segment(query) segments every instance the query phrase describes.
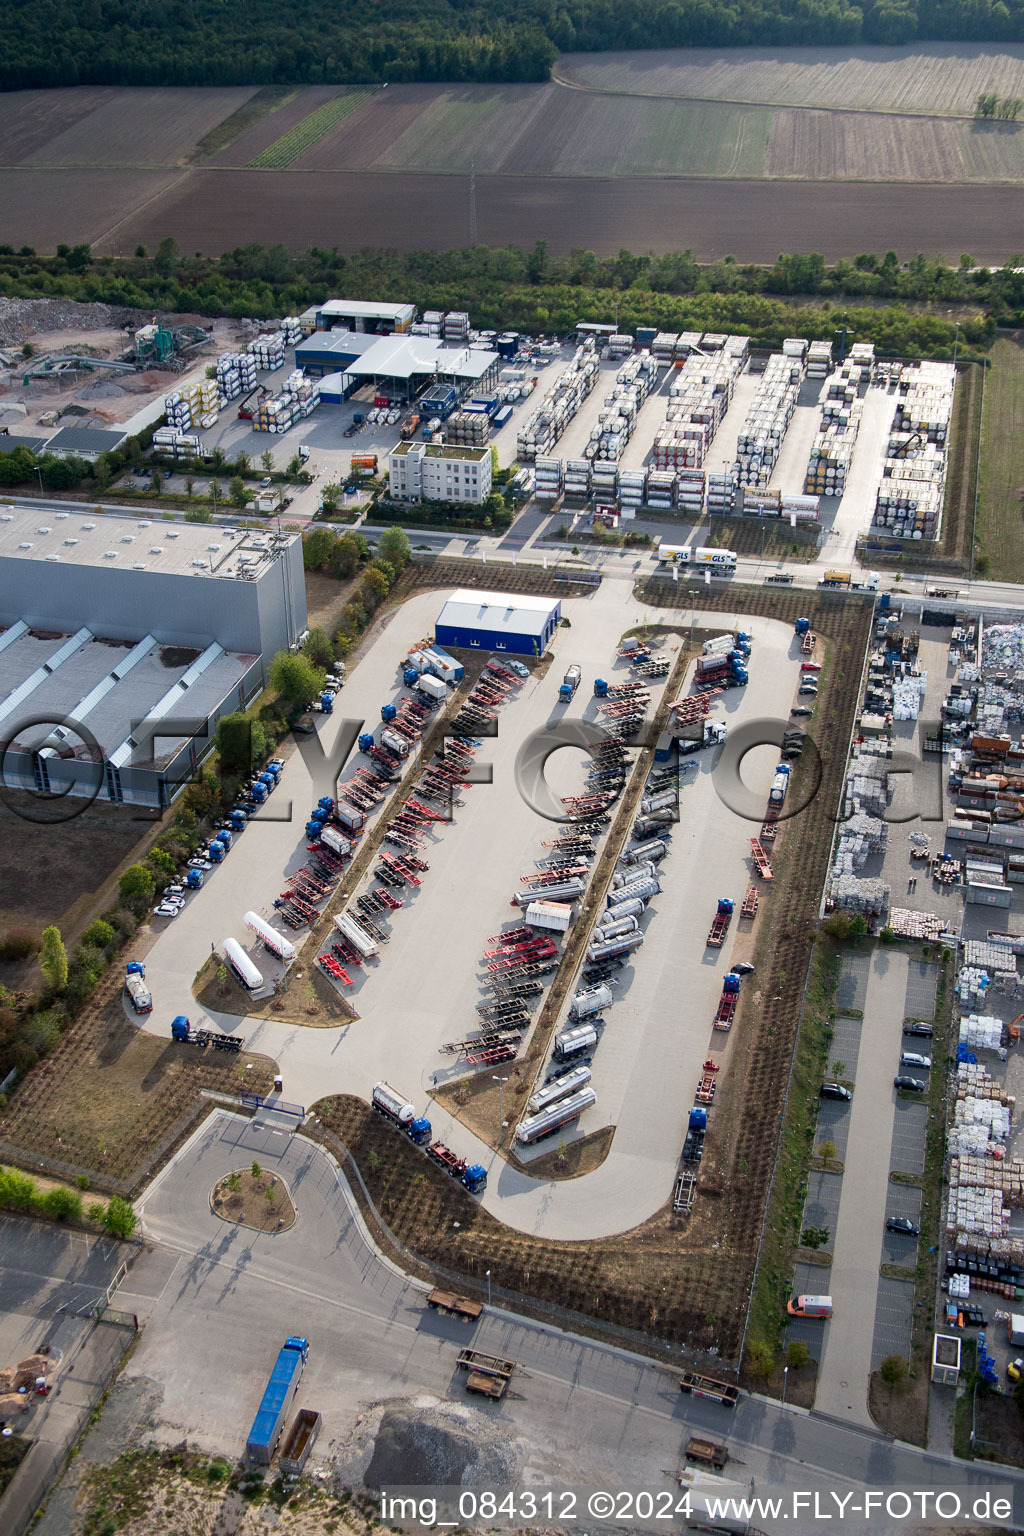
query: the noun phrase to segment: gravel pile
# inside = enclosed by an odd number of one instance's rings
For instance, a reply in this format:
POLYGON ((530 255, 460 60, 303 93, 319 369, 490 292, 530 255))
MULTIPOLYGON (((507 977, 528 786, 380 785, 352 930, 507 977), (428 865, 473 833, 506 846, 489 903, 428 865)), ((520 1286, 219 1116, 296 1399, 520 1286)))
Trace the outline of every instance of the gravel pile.
POLYGON ((134 327, 147 323, 152 317, 151 312, 125 307, 118 307, 97 303, 78 303, 70 300, 9 298, 0 297, 0 346, 20 345, 34 335, 62 330, 102 330, 130 325, 134 327))
POLYGON ((403 1402, 385 1406, 375 1437, 372 1456, 362 1476, 365 1486, 373 1490, 403 1486, 456 1485, 467 1487, 496 1487, 514 1485, 518 1459, 512 1442, 497 1423, 470 1406, 451 1402, 422 1407, 403 1402))

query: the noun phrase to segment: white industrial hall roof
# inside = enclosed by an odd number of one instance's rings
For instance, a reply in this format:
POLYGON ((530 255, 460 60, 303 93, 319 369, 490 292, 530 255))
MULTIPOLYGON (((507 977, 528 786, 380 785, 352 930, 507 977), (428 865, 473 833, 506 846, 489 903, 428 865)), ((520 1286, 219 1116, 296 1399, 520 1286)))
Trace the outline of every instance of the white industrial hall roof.
MULTIPOLYGON (((7 505, 0 513, 0 557, 13 557, 30 563, 45 561, 113 569, 146 569, 167 574, 196 574, 235 579, 241 570, 259 576, 276 547, 276 527, 254 532, 217 524, 203 525, 97 513, 63 512, 29 506, 7 505)), ((283 543, 291 543, 298 535, 284 534, 283 543)))
POLYGON ((493 632, 516 634, 541 632, 551 614, 559 605, 558 599, 516 594, 459 589, 452 594, 445 604, 437 620, 437 625, 463 629, 478 627, 493 632))

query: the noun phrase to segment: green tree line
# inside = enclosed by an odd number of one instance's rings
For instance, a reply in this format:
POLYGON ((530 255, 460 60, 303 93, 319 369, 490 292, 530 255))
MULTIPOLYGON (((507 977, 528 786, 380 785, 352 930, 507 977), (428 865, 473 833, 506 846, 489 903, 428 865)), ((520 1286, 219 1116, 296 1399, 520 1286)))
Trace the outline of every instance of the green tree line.
POLYGON ((90 259, 87 267, 71 269, 68 259, 0 245, 0 292, 17 297, 48 297, 101 302, 135 309, 268 318, 301 310, 341 292, 379 300, 411 300, 421 308, 468 309, 476 326, 518 329, 529 334, 566 334, 581 320, 618 321, 623 330, 651 324, 667 330, 703 329, 746 332, 760 345, 773 345, 789 334, 829 338, 846 313, 859 338, 891 352, 938 351, 953 345, 954 319, 920 307, 965 305, 960 338, 971 347, 987 346, 997 323, 1020 324, 1024 315, 1024 256, 1014 255, 997 271, 976 266, 968 253, 955 265, 920 254, 902 264, 894 252, 861 254, 827 265, 821 253, 781 254, 771 266, 740 263, 728 256, 701 266, 689 250, 656 255, 622 251, 606 258, 584 249, 556 258, 541 241, 528 251, 515 246, 398 253, 370 250, 349 254, 319 247, 291 254, 284 246, 245 245, 216 257, 184 256, 168 240, 153 259, 140 247, 134 257, 90 259))
POLYGON ((732 0, 728 6, 697 0, 511 0, 485 6, 482 0, 394 0, 385 8, 364 6, 355 0, 289 0, 171 0, 161 6, 102 0, 74 6, 69 0, 39 0, 33 5, 4 0, 0 4, 0 88, 8 90, 46 86, 105 85, 217 85, 427 80, 543 81, 558 52, 684 46, 900 45, 919 39, 1024 41, 1024 0, 732 0))

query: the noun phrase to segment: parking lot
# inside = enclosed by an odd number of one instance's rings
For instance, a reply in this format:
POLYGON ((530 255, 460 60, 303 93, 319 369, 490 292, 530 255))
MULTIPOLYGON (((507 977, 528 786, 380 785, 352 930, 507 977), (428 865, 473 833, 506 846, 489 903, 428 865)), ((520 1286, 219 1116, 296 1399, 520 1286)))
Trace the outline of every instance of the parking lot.
MULTIPOLYGON (((425 1108, 430 1087, 451 1077, 451 1060, 439 1047, 477 1029, 481 957, 489 939, 512 921, 511 894, 543 853, 541 841, 555 830, 518 793, 514 764, 524 742, 559 718, 593 718, 593 676, 612 674, 616 640, 628 627, 664 615, 645 612, 625 583, 607 582, 592 595, 563 603, 571 627, 555 632, 553 665, 546 677, 528 681, 501 710, 498 738, 485 742, 478 759, 492 764, 493 783, 469 786, 454 821, 431 834, 422 886, 401 893, 408 909, 395 914, 382 958, 365 966, 352 999, 359 1018, 340 1030, 308 1030, 262 1018, 240 1027, 237 1019, 220 1015, 219 1024, 279 1060, 287 1099, 308 1105, 325 1093, 345 1090, 368 1099, 372 1084, 383 1076, 425 1108), (557 705, 557 681, 570 660, 582 662, 585 682, 568 709, 557 705)), ((683 776, 680 815, 663 869, 663 891, 644 920, 646 945, 622 977, 595 1062, 597 1104, 566 1137, 615 1125, 613 1151, 596 1173, 554 1190, 506 1167, 468 1130, 435 1104, 428 1106, 434 1129, 459 1155, 488 1164, 493 1176, 484 1200, 512 1224, 567 1237, 616 1231, 657 1209, 669 1195, 698 1072, 710 1046, 727 1062, 729 1036, 712 1039, 712 1019, 740 926, 722 951, 706 950, 704 942, 718 894, 740 901, 751 878, 749 821, 729 810, 717 795, 710 754, 701 754, 683 776)), ((250 907, 272 922, 282 874, 305 860, 302 826, 311 804, 333 786, 333 768, 314 785, 302 756, 291 754, 279 789, 201 891, 158 939, 148 962, 148 977, 159 1006, 147 1022, 159 1032, 178 1011, 203 1024, 203 1010, 189 1004, 190 983, 203 959, 227 935, 252 943, 241 916, 250 907)), ((431 630, 445 595, 427 593, 404 605, 351 675, 334 715, 318 726, 328 754, 346 719, 372 724, 400 690, 400 663, 410 648, 431 630)), ((752 635, 751 685, 723 695, 714 710, 734 727, 747 718, 785 719, 797 685, 797 651, 789 628, 764 619, 744 624, 752 635)), ((761 804, 778 753, 766 747, 750 754, 742 771, 761 804)), ((715 618, 715 631, 745 623, 740 614, 715 618)), ((575 753, 567 753, 569 772, 581 786, 575 753)), ((260 969, 275 975, 274 964, 257 956, 260 969)))

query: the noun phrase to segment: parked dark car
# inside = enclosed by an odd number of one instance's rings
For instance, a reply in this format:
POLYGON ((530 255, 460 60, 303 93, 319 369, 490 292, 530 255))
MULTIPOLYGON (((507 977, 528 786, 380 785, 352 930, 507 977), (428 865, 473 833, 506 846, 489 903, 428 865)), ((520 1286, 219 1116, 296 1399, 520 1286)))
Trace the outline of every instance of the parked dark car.
POLYGON ((828 1082, 823 1084, 820 1090, 820 1097, 850 1102, 853 1095, 851 1090, 840 1084, 833 1082, 828 1082))
POLYGON ((886 1227, 889 1231, 916 1237, 920 1236, 921 1227, 907 1217, 891 1217, 886 1219, 886 1227))
POLYGON ((901 1075, 894 1078, 894 1087, 901 1091, 920 1093, 924 1093, 926 1089, 926 1084, 918 1079, 908 1076, 901 1075))

